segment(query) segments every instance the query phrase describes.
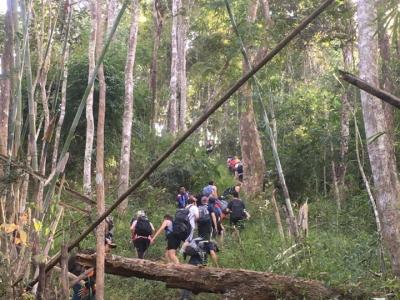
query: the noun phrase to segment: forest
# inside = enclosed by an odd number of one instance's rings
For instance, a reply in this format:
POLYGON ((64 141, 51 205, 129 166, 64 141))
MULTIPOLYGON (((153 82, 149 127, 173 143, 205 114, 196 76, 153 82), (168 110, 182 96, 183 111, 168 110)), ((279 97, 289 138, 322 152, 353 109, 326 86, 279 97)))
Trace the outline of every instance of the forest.
POLYGON ((400 2, 395 0, 29 0, 0 0, 0 190, 0 299, 70 299, 74 300, 133 299, 400 299, 400 184, 399 171, 400 113, 400 2))

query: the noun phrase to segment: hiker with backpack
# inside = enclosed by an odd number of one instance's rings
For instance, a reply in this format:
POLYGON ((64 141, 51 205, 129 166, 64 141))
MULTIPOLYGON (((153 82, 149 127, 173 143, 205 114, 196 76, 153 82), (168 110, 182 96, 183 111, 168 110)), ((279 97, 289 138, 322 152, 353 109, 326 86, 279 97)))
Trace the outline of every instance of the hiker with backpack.
POLYGON ((208 197, 212 196, 216 198, 218 197, 217 188, 213 181, 209 181, 207 186, 204 187, 202 191, 202 196, 204 196, 208 197))
POLYGON ((235 177, 239 182, 243 182, 243 164, 240 160, 235 166, 235 177))
POLYGON ((232 194, 233 198, 229 203, 227 208, 230 213, 230 224, 234 226, 235 227, 239 226, 240 227, 242 226, 241 222, 245 219, 249 219, 251 217, 250 216, 246 210, 243 202, 239 197, 239 193, 235 191, 232 194))
POLYGON ((181 253, 183 253, 185 248, 193 238, 194 236, 194 232, 196 228, 196 225, 198 221, 199 217, 199 210, 196 203, 197 199, 193 196, 189 196, 188 204, 185 208, 189 210, 189 221, 191 228, 190 234, 184 242, 181 248, 181 253))
POLYGON ((230 187, 225 190, 224 191, 222 194, 222 198, 225 200, 230 197, 231 197, 233 192, 235 191, 239 193, 241 188, 241 184, 243 183, 239 182, 234 186, 230 187))
POLYGON ((236 171, 235 167, 240 161, 237 156, 234 156, 234 157, 228 160, 227 162, 229 171, 234 175, 235 173, 235 169, 236 171))
POLYGON ((181 208, 185 208, 187 206, 189 197, 189 194, 186 190, 184 186, 182 186, 179 188, 179 192, 176 198, 177 203, 177 207, 181 209, 181 208))
POLYGON ((131 227, 131 233, 133 244, 136 249, 139 260, 144 258, 144 254, 148 248, 150 244, 151 239, 154 232, 154 227, 152 223, 148 219, 144 211, 139 210, 136 215, 136 220, 133 220, 131 227))
POLYGON ((227 209, 228 203, 224 200, 219 198, 217 199, 210 197, 209 200, 209 210, 215 214, 215 225, 213 222, 212 231, 212 235, 215 239, 217 236, 222 244, 223 242, 224 228, 222 224, 222 217, 223 211, 227 209))
POLYGON ((198 231, 198 236, 208 240, 210 239, 213 226, 214 223, 215 227, 217 225, 217 221, 216 217, 215 212, 212 208, 213 207, 209 207, 209 198, 205 196, 203 196, 201 200, 201 206, 199 206, 199 210, 198 231))
MULTIPOLYGON (((185 249, 184 253, 184 261, 188 255, 190 258, 188 263, 195 266, 206 266, 207 264, 208 255, 210 255, 212 261, 215 267, 219 267, 218 260, 217 252, 219 252, 218 246, 213 242, 200 237, 193 239, 185 249)), ((181 293, 181 300, 188 300, 192 298, 192 292, 188 290, 183 289, 181 293)))
POLYGON ((177 257, 176 256, 176 249, 178 249, 180 244, 180 241, 173 236, 173 218, 170 214, 166 214, 161 225, 150 241, 150 244, 154 244, 155 241, 158 236, 164 231, 165 235, 165 239, 167 240, 167 245, 165 253, 165 258, 167 262, 179 263, 179 261, 177 257))

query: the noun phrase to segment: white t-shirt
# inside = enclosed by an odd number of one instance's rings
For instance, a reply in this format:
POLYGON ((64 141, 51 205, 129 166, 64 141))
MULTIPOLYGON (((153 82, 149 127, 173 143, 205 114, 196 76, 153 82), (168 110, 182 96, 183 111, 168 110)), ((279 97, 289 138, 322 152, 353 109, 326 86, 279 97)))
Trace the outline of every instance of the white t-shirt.
POLYGON ((196 228, 196 219, 200 218, 199 217, 199 210, 197 206, 193 204, 191 204, 186 207, 189 208, 189 220, 193 230, 194 229, 196 228))

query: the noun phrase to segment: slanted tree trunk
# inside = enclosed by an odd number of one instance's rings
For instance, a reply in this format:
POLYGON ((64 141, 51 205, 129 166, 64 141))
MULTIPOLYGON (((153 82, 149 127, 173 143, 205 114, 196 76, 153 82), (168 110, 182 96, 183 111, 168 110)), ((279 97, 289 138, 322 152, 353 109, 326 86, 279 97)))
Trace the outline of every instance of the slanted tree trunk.
MULTIPOLYGON (((97 211, 98 216, 102 215, 105 210, 105 190, 104 157, 104 130, 106 106, 106 86, 103 62, 99 67, 98 73, 99 87, 99 100, 97 124, 96 151, 96 189, 97 211)), ((101 300, 105 299, 104 294, 104 281, 105 277, 104 270, 105 244, 105 231, 106 225, 104 220, 97 226, 96 231, 96 299, 101 300)), ((96 46, 96 61, 99 60, 103 46, 104 37, 107 26, 106 22, 107 18, 107 13, 105 0, 97 0, 96 13, 97 23, 96 46)))
POLYGON ((178 82, 179 78, 178 67, 178 37, 177 39, 178 31, 178 12, 180 0, 172 0, 172 17, 171 40, 171 67, 170 90, 170 97, 168 107, 168 130, 172 135, 176 134, 178 129, 177 118, 177 112, 178 90, 178 82))
MULTIPOLYGON (((265 171, 265 164, 260 137, 258 131, 254 113, 252 95, 252 90, 250 82, 248 82, 242 87, 241 91, 243 100, 242 111, 241 111, 239 127, 240 129, 239 133, 242 159, 244 171, 244 182, 243 186, 245 193, 251 195, 262 191, 265 171)), ((254 23, 257 15, 258 1, 254 0, 250 3, 247 20, 250 23, 254 23)), ((249 69, 244 59, 243 62, 243 73, 247 73, 249 69)))
MULTIPOLYGON (((137 41, 139 10, 139 4, 137 0, 134 0, 131 7, 131 24, 127 58, 125 68, 125 92, 124 109, 123 120, 122 139, 120 163, 118 196, 122 195, 128 188, 129 184, 130 156, 133 110, 133 106, 134 98, 133 94, 134 86, 134 76, 133 72, 134 70, 137 41)), ((128 204, 127 198, 118 208, 119 214, 125 211, 128 204)))
MULTIPOLYGON (((127 277, 136 277, 165 282, 168 288, 181 288, 190 290, 196 293, 205 292, 223 294, 226 299, 241 299, 264 300, 281 298, 284 299, 331 299, 344 297, 342 299, 361 298, 368 298, 368 295, 354 288, 348 288, 341 290, 328 287, 319 281, 274 274, 270 273, 239 269, 212 268, 185 264, 167 264, 139 259, 126 258, 119 256, 114 255, 106 257, 106 273, 127 277), (218 280, 210 280, 210 278, 218 278, 218 280)), ((86 266, 93 266, 95 261, 95 255, 90 255, 78 253, 76 258, 79 263, 86 266)))
MULTIPOLYGON (((398 209, 400 206, 400 185, 395 155, 394 146, 388 133, 391 131, 386 121, 385 109, 382 101, 361 90, 361 100, 366 136, 368 143, 367 147, 374 183, 376 194, 376 203, 381 221, 383 238, 390 258, 394 274, 400 275, 400 210, 398 209)), ((375 86, 378 86, 378 43, 376 34, 377 28, 377 14, 374 0, 366 0, 364 1, 359 1, 357 5, 357 12, 359 36, 360 77, 375 86)))
MULTIPOLYGON (((93 103, 93 92, 94 88, 92 85, 86 104, 86 140, 85 145, 84 164, 83 187, 84 196, 91 197, 92 193, 91 182, 92 154, 93 149, 94 133, 93 103)), ((89 80, 94 70, 95 64, 95 55, 96 39, 97 29, 96 6, 97 0, 90 0, 89 5, 91 21, 90 25, 91 27, 90 31, 88 52, 89 62, 89 71, 88 69, 89 76, 89 80)))
POLYGON ((152 10, 153 14, 153 20, 155 28, 154 35, 154 41, 153 48, 151 65, 150 70, 150 76, 149 85, 151 96, 151 111, 149 121, 152 128, 155 124, 157 116, 157 102, 158 104, 157 95, 157 84, 158 64, 158 60, 157 62, 159 48, 160 46, 161 36, 164 20, 163 6, 162 5, 161 0, 153 0, 153 6, 152 10))

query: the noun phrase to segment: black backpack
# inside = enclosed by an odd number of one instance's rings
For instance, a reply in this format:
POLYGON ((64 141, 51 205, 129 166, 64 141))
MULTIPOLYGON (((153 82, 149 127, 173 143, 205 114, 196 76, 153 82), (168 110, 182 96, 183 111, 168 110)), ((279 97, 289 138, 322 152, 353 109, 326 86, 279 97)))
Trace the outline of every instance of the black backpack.
POLYGON ((135 226, 135 233, 139 236, 141 236, 146 237, 151 235, 152 233, 152 228, 150 223, 148 219, 143 217, 139 217, 135 226))
POLYGON ((198 207, 199 211, 199 216, 198 223, 204 224, 205 223, 209 223, 211 219, 210 214, 208 210, 208 206, 206 205, 202 205, 198 207))
POLYGON ((233 201, 232 199, 232 203, 231 210, 232 210, 231 214, 231 218, 239 219, 243 219, 244 215, 243 203, 238 199, 234 199, 233 201))
POLYGON ((186 209, 178 209, 176 212, 175 217, 173 223, 173 229, 172 234, 174 234, 179 240, 184 241, 188 238, 192 229, 190 224, 189 217, 189 209, 184 208, 186 209))

